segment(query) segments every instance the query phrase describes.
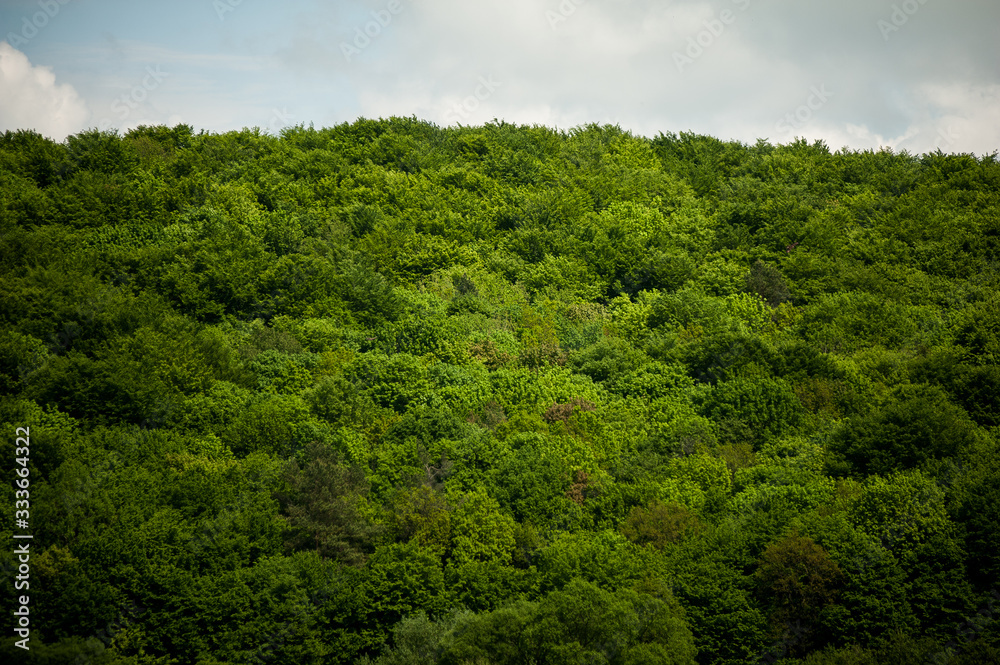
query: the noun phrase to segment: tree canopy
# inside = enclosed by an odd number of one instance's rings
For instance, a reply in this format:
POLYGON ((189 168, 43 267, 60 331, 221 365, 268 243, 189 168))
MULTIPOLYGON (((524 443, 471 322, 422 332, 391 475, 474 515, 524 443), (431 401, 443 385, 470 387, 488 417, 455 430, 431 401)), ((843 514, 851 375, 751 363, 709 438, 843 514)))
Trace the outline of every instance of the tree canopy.
MULTIPOLYGON (((136 665, 269 663, 626 664, 986 663, 998 658, 1000 388, 1000 168, 995 155, 830 150, 823 142, 750 145, 686 133, 639 137, 614 126, 593 124, 566 131, 500 122, 446 129, 414 118, 392 118, 266 133, 253 129, 214 134, 184 126, 82 132, 59 144, 28 130, 0 133, 0 416, 12 445, 17 427, 30 427, 31 650, 0 646, 10 662, 136 665)), ((1 594, 0 610, 13 617, 15 596, 1 594)), ((14 486, 4 497, 8 516, 16 510, 14 486)), ((17 569, 9 547, 0 560, 17 569)))

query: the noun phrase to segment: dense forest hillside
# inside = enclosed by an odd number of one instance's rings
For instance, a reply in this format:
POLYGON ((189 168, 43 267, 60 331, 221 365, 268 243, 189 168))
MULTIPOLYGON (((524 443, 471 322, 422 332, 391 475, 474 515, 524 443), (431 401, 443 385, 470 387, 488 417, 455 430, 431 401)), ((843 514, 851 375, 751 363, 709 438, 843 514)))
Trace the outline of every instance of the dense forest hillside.
POLYGON ((7 450, 4 539, 30 533, 30 589, 15 591, 19 555, 5 546, 4 662, 122 664, 719 664, 982 664, 1000 659, 1000 164, 995 156, 831 151, 823 143, 745 144, 685 133, 642 138, 608 125, 559 130, 508 124, 443 128, 410 117, 315 128, 199 134, 186 125, 76 134, 59 144, 27 130, 0 134, 0 410, 7 450), (30 596, 30 652, 14 645, 20 595, 30 596))

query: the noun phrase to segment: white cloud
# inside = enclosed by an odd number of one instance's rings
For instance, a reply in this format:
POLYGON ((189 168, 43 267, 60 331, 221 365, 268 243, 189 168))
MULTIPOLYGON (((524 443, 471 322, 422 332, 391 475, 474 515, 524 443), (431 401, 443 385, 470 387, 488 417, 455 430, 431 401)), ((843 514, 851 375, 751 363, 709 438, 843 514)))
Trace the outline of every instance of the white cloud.
POLYGON ((914 108, 910 123, 900 136, 885 136, 869 128, 867 124, 846 123, 843 127, 828 125, 811 134, 818 138, 824 138, 832 148, 848 145, 854 148, 876 148, 887 147, 897 151, 906 150, 912 154, 932 152, 938 149, 948 153, 971 153, 983 155, 998 149, 1000 145, 1000 85, 978 85, 965 82, 922 83, 904 97, 914 108))
POLYGON ((930 146, 923 145, 921 149, 932 150, 937 147, 946 152, 972 152, 979 154, 984 153, 983 146, 995 150, 1000 149, 1000 85, 994 84, 981 85, 959 82, 940 83, 929 83, 918 86, 917 96, 933 115, 925 121, 925 143, 930 141, 930 146))
POLYGON ((928 4, 887 44, 876 27, 879 11, 859 1, 808 11, 790 2, 677 0, 670 3, 568 0, 533 3, 526 0, 487 0, 463 5, 446 0, 429 0, 409 6, 362 57, 346 66, 339 52, 326 59, 354 90, 358 115, 413 114, 446 124, 456 115, 447 111, 473 93, 479 76, 494 76, 505 84, 461 120, 476 124, 498 117, 517 122, 571 125, 610 119, 649 137, 661 131, 690 131, 753 143, 758 137, 785 143, 797 136, 825 140, 831 147, 876 148, 882 146, 918 153, 935 150, 987 152, 1000 146, 995 67, 969 67, 967 61, 978 61, 968 43, 995 10, 984 6, 963 14, 928 4), (954 81, 947 86, 929 86, 928 81, 954 81), (830 96, 814 97, 815 89, 830 90, 830 96), (963 27, 955 34, 946 28, 950 22, 963 27), (781 122, 789 113, 798 114, 794 122, 781 122), (559 12, 560 20, 550 25, 551 12, 559 12), (679 66, 677 52, 691 57, 679 66))
MULTIPOLYGON (((415 116, 441 124, 481 124, 496 117, 511 122, 569 128, 580 124, 612 122, 641 135, 686 131, 752 143, 759 138, 783 144, 797 137, 825 140, 832 149, 891 147, 895 150, 987 153, 1000 148, 1000 48, 992 33, 1000 17, 997 0, 965 0, 958 5, 928 0, 885 40, 877 24, 892 13, 891 2, 800 3, 793 0, 593 0, 401 0, 388 15, 389 0, 331 3, 291 0, 280 7, 249 2, 222 23, 211 13, 189 33, 150 25, 143 9, 94 10, 92 21, 106 36, 107 45, 90 38, 52 40, 38 47, 63 81, 72 83, 94 113, 87 117, 78 101, 77 123, 65 122, 59 134, 108 121, 119 128, 181 116, 195 127, 219 131, 254 125, 272 128, 300 122, 330 125, 360 117, 415 116), (142 87, 149 67, 161 67, 167 78, 155 91, 142 87), (489 91, 481 87, 481 77, 502 83, 489 91)), ((29 102, 5 80, 0 121, 11 126, 38 124, 68 102, 56 94, 29 102)), ((31 89, 58 91, 48 70, 33 67, 17 52, 9 49, 4 73, 16 65, 40 80, 31 89)))
POLYGON ((48 67, 32 65, 26 56, 3 40, 0 44, 0 100, 0 129, 31 129, 59 141, 63 140, 68 135, 79 131, 90 115, 86 105, 72 86, 68 84, 57 84, 55 75, 48 67))

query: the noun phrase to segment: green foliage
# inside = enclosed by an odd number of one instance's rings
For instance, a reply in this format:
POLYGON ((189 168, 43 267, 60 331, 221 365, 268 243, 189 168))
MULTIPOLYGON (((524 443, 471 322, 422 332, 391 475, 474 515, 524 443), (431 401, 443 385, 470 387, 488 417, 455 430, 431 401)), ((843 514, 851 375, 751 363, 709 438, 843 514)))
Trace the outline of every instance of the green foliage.
POLYGON ((617 338, 604 338, 587 348, 574 353, 569 360, 569 365, 575 372, 589 376, 595 381, 606 382, 616 377, 628 374, 638 369, 646 359, 645 355, 633 348, 625 342, 617 338))
POLYGON ((863 490, 851 507, 851 517, 856 525, 880 541, 882 545, 891 551, 898 552, 922 543, 935 534, 949 531, 950 525, 944 502, 944 493, 934 480, 927 477, 919 471, 898 472, 887 478, 876 476, 869 477, 863 490))
POLYGON ((308 426, 308 408, 302 399, 294 396, 271 395, 267 396, 262 395, 249 403, 247 407, 222 434, 223 439, 237 455, 246 455, 253 452, 264 452, 282 458, 286 458, 297 452, 316 434, 316 430, 308 426))
MULTIPOLYGON (((920 328, 918 311, 908 312, 908 307, 899 304, 893 299, 870 293, 846 292, 820 296, 814 303, 805 308, 800 326, 802 336, 823 351, 833 350, 847 352, 877 344, 890 349, 899 348, 918 337, 920 328)), ((924 312, 925 317, 930 313, 924 312)))
POLYGON ((313 442, 304 449, 305 459, 302 467, 295 459, 290 462, 284 478, 288 488, 278 495, 290 527, 287 543, 294 549, 314 548, 323 556, 354 565, 362 564, 368 544, 373 540, 373 528, 360 513, 358 505, 366 492, 363 473, 357 468, 345 468, 332 450, 318 442, 313 442))
MULTIPOLYGON (((89 129, 58 144, 30 130, 0 133, 0 420, 10 433, 29 427, 30 497, 5 496, 7 515, 31 503, 32 653, 2 652, 34 662, 159 663, 325 662, 443 663, 975 663, 996 661, 995 581, 1000 574, 997 455, 1000 391, 997 262, 1000 258, 1000 165, 995 156, 831 151, 822 142, 748 145, 684 133, 646 138, 596 123, 565 131, 496 121, 481 127, 446 127, 395 116, 318 129, 299 125, 272 136, 253 128, 213 135, 185 125, 135 128, 125 135, 89 129)), ((0 562, 10 570, 21 563, 7 550, 0 562)), ((12 617, 14 599, 6 594, 0 609, 12 617)))
POLYGON ((428 387, 428 372, 426 364, 416 357, 405 353, 395 354, 388 356, 369 352, 358 356, 353 363, 349 376, 364 387, 364 391, 376 404, 400 412, 404 411, 410 404, 422 401, 428 387))
POLYGON ((425 614, 417 614, 403 621, 394 631, 396 646, 377 660, 379 664, 474 662, 520 663, 531 653, 542 662, 562 664, 585 662, 614 664, 665 663, 673 665, 693 664, 695 652, 691 635, 680 609, 672 597, 660 598, 626 589, 614 594, 585 582, 576 579, 561 590, 554 591, 537 603, 518 603, 483 614, 457 613, 433 622, 425 614))
POLYGON ((699 661, 729 663, 755 662, 766 650, 768 624, 764 612, 753 600, 747 590, 749 586, 743 572, 724 562, 721 550, 710 545, 710 539, 694 538, 681 542, 679 547, 667 549, 657 565, 671 585, 673 593, 684 608, 695 640, 699 661))
MULTIPOLYGON (((567 496, 572 481, 567 466, 567 460, 563 459, 553 440, 546 436, 535 432, 522 432, 506 438, 511 453, 491 461, 490 479, 491 483, 491 492, 513 515, 520 522, 526 521, 541 525, 551 525, 557 528, 567 528, 579 525, 585 518, 582 508, 567 496)), ((536 422, 541 426, 545 426, 540 417, 536 422)))
POLYGON ((748 442, 757 447, 782 432, 794 431, 801 420, 802 410, 800 402, 786 382, 778 378, 746 376, 718 384, 709 395, 702 412, 719 425, 721 440, 728 443, 748 442))
POLYGON ((539 552, 538 569, 542 577, 543 589, 559 589, 575 578, 580 578, 612 590, 623 588, 639 577, 641 570, 641 561, 635 547, 619 533, 609 530, 594 533, 581 532, 560 534, 548 547, 539 552))
POLYGON ((675 503, 664 504, 658 500, 653 500, 648 507, 633 507, 623 522, 621 529, 623 535, 631 541, 640 545, 648 545, 660 549, 698 531, 700 523, 696 515, 683 506, 675 503))
POLYGON ((451 559, 457 566, 476 561, 509 564, 515 543, 514 532, 514 521, 510 516, 501 512, 498 502, 484 491, 477 491, 458 497, 452 516, 452 540, 451 559))
POLYGON ((668 663, 693 663, 695 651, 691 634, 675 604, 627 590, 614 594, 586 582, 574 580, 558 591, 552 592, 539 603, 537 619, 532 631, 549 662, 560 663, 584 662, 625 663, 663 662, 668 663))
POLYGON ((989 584, 1000 571, 1000 531, 997 527, 1000 517, 1000 472, 992 462, 991 456, 964 479, 957 493, 959 501, 958 516, 966 531, 966 547, 969 553, 968 562, 972 578, 981 583, 989 584))
POLYGON ((759 295, 770 307, 776 307, 792 298, 785 280, 779 271, 770 265, 758 260, 751 265, 746 285, 747 291, 759 295))
MULTIPOLYGON (((916 620, 907 598, 906 575, 899 563, 877 538, 854 526, 849 516, 842 512, 831 514, 823 509, 800 517, 798 522, 807 525, 811 537, 827 552, 843 573, 844 579, 837 604, 829 607, 822 621, 833 643, 877 644, 895 633, 907 633, 913 630, 916 620)), ((838 504, 851 501, 850 496, 856 496, 858 488, 851 483, 842 483, 838 488, 838 504)))
POLYGON ((303 354, 291 355, 271 350, 258 353, 247 366, 257 377, 257 388, 260 392, 286 394, 298 394, 302 392, 313 384, 313 376, 311 370, 315 368, 319 360, 314 354, 303 354))
POLYGON ((958 318, 956 329, 956 340, 974 360, 978 364, 982 365, 997 364, 1000 359, 1000 300, 994 295, 990 299, 963 310, 958 318))
POLYGON ((789 654, 805 654, 823 643, 821 618, 825 609, 835 601, 843 581, 843 573, 825 550, 808 537, 792 536, 771 544, 764 552, 755 575, 758 590, 770 610, 772 625, 778 639, 784 641, 789 654))
POLYGON ((858 474, 886 474, 896 470, 924 467, 930 461, 954 457, 973 446, 978 438, 975 426, 961 408, 954 406, 940 387, 921 385, 906 385, 896 390, 893 400, 873 414, 853 418, 836 434, 833 447, 858 474))
POLYGON ((128 173, 137 166, 138 160, 133 144, 127 141, 123 141, 115 130, 104 132, 96 130, 89 130, 67 138, 67 158, 71 165, 70 171, 89 171, 108 174, 119 173, 128 173))
POLYGON ((405 544, 393 544, 377 548, 369 561, 366 571, 365 590, 372 603, 369 611, 380 626, 386 628, 398 622, 402 617, 420 610, 436 615, 443 613, 449 605, 449 595, 440 561, 433 553, 412 542, 405 544))
POLYGON ((420 611, 400 621, 392 630, 393 648, 385 652, 374 662, 378 665, 419 665, 441 662, 445 656, 452 648, 456 627, 464 623, 465 613, 452 613, 437 621, 431 620, 425 612, 420 611))

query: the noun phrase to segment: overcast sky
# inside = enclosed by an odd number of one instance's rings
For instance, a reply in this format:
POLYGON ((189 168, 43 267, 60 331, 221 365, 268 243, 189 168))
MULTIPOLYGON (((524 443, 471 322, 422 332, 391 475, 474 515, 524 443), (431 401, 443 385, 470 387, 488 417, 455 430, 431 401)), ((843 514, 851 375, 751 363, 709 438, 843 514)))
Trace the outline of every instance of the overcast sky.
POLYGON ((0 0, 0 129, 32 128, 58 140, 90 127, 127 129, 142 124, 186 124, 216 132, 255 126, 272 133, 299 123, 329 126, 363 117, 415 116, 442 125, 477 125, 496 119, 568 129, 591 122, 616 124, 638 135, 688 131, 747 142, 787 143, 797 137, 824 139, 832 149, 890 147, 895 150, 990 153, 1000 148, 1000 0, 667 0, 348 0, 343 2, 239 0, 0 0))

